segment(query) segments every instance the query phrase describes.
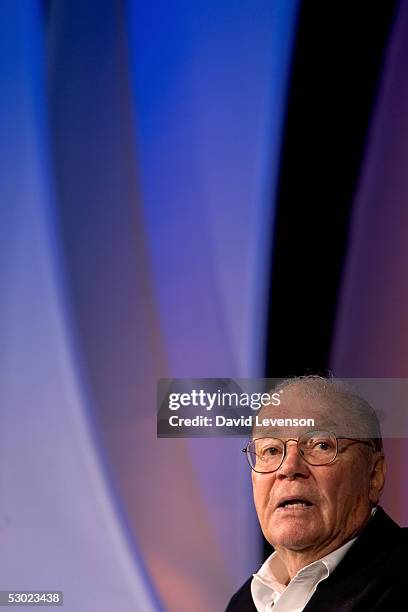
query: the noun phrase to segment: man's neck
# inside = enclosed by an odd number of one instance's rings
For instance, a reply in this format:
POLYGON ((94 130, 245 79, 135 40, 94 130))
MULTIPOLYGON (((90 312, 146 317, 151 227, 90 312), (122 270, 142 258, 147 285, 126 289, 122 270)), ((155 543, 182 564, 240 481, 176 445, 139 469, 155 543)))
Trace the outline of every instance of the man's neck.
POLYGON ((313 548, 296 551, 278 547, 275 549, 285 566, 289 577, 288 584, 300 570, 314 562, 317 561, 338 550, 348 542, 353 539, 359 534, 353 532, 350 537, 341 541, 337 539, 321 548, 313 548))
POLYGON ((333 548, 328 548, 327 550, 315 551, 317 550, 309 551, 292 551, 285 549, 276 548, 276 551, 283 562, 289 575, 288 584, 299 571, 308 565, 318 560, 340 547, 335 545, 333 548))
POLYGON ((306 548, 299 550, 295 550, 275 545, 274 548, 285 565, 290 578, 290 580, 303 568, 337 550, 349 541, 359 535, 375 512, 375 507, 361 526, 346 537, 344 533, 336 536, 331 540, 320 546, 315 546, 306 548))

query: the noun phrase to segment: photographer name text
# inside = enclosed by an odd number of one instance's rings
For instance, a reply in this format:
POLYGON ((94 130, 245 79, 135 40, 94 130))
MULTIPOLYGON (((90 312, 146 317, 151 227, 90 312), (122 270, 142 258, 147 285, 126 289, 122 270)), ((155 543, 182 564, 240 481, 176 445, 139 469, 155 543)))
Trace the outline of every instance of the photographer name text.
POLYGON ((243 416, 235 418, 230 418, 220 415, 213 417, 200 415, 190 418, 180 417, 176 415, 172 415, 168 420, 170 426, 175 427, 255 427, 314 427, 314 419, 308 418, 263 418, 258 415, 252 416, 243 416))

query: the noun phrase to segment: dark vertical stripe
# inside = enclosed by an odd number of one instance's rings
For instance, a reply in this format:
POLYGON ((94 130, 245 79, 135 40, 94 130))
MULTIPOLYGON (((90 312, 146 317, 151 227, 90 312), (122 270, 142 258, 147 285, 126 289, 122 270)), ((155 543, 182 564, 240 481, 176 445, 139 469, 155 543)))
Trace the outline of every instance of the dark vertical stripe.
MULTIPOLYGON (((272 265, 266 370, 267 376, 275 377, 325 372, 328 365, 342 267, 347 248, 349 222, 371 115, 376 99, 388 39, 398 2, 385 0, 380 2, 320 2, 305 0, 302 5, 298 26, 281 163, 272 265)), ((265 542, 265 555, 270 554, 270 549, 265 542)))
POLYGON ((272 269, 266 372, 270 376, 282 376, 321 372, 327 367, 339 284, 347 243, 348 225, 352 202, 358 179, 370 117, 375 101, 385 50, 397 3, 387 0, 380 2, 326 2, 304 1, 301 9, 292 75, 281 165, 272 269))

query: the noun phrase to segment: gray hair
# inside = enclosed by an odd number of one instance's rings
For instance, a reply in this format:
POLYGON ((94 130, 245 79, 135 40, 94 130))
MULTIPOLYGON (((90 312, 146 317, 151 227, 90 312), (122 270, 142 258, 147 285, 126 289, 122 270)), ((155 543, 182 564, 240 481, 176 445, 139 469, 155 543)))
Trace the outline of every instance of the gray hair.
POLYGON ((325 395, 329 396, 331 400, 336 399, 339 403, 339 408, 346 408, 355 421, 364 425, 368 440, 372 441, 374 450, 379 452, 383 452, 383 447, 380 423, 376 412, 372 406, 364 399, 360 396, 347 384, 343 381, 332 377, 323 377, 316 375, 308 375, 304 376, 282 379, 274 389, 274 392, 279 392, 286 388, 299 386, 311 397, 320 397, 325 395))

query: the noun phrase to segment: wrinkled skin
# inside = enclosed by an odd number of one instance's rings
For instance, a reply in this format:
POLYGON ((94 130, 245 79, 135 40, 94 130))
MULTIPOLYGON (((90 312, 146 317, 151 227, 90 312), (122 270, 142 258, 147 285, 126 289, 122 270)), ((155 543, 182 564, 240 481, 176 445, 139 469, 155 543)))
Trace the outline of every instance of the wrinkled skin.
MULTIPOLYGON (((378 502, 384 484, 385 474, 385 463, 383 455, 360 443, 347 440, 339 440, 339 454, 332 464, 321 466, 311 466, 298 454, 295 442, 288 442, 286 459, 277 471, 269 474, 252 473, 254 500, 261 527, 266 538, 275 548, 287 567, 290 577, 294 576, 299 569, 336 549, 359 533, 369 519, 372 506, 378 502), (281 500, 290 496, 308 499, 312 506, 289 509, 276 508, 281 500)), ((335 401, 328 401, 327 397, 310 397, 302 391, 301 384, 287 389, 280 407, 266 406, 262 411, 262 417, 293 416, 313 418, 320 426, 338 434, 339 408, 335 401)), ((278 432, 258 429, 253 434, 254 438, 272 435, 285 439, 296 438, 305 431, 278 432)))

